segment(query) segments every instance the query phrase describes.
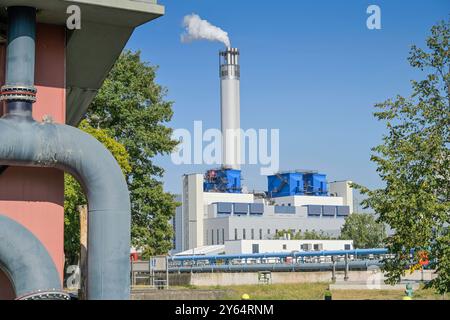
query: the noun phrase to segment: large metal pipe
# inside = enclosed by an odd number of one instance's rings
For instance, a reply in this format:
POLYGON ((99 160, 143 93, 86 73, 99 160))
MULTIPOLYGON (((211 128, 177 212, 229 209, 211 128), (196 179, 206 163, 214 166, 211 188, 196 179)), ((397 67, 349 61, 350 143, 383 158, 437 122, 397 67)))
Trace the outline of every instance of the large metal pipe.
POLYGON ((82 185, 87 197, 89 210, 88 231, 88 299, 128 299, 130 292, 129 280, 130 268, 129 260, 130 246, 130 228, 131 222, 129 193, 122 171, 112 155, 103 145, 91 136, 75 128, 69 126, 49 123, 38 123, 29 118, 22 121, 15 119, 0 119, 0 136, 2 140, 0 147, 0 165, 47 167, 56 168, 72 174, 82 185))
POLYGON ((7 101, 6 107, 8 112, 13 115, 17 113, 23 115, 27 115, 31 116, 32 108, 32 104, 36 98, 36 90, 34 86, 35 62, 36 13, 35 8, 17 6, 8 8, 8 34, 6 56, 6 67, 5 84, 1 89, 0 95, 1 99, 7 101))
POLYGON ((40 294, 50 295, 54 298, 60 297, 62 299, 68 297, 61 292, 61 285, 58 272, 52 259, 42 244, 31 232, 15 221, 7 217, 0 215, 0 269, 6 272, 13 284, 16 296, 20 299, 25 299, 31 295, 40 294))
POLYGON ((238 61, 239 51, 234 48, 227 48, 227 50, 220 52, 220 62, 221 114, 222 148, 222 163, 223 167, 240 170, 241 162, 241 146, 240 123, 240 68, 238 61))
MULTIPOLYGON (((0 165, 17 166, 47 167, 59 169, 72 174, 81 184, 87 197, 89 210, 88 227, 88 258, 87 295, 88 299, 128 299, 130 295, 130 266, 129 261, 131 214, 129 194, 124 176, 119 166, 109 151, 93 137, 73 127, 50 123, 38 123, 33 120, 31 107, 34 97, 28 77, 34 76, 34 67, 22 66, 24 70, 33 70, 32 75, 27 72, 20 72, 18 76, 14 74, 15 58, 25 56, 19 50, 31 50, 34 46, 17 44, 16 40, 23 41, 30 39, 34 29, 28 27, 35 24, 35 15, 15 12, 20 11, 30 12, 29 8, 15 7, 8 8, 8 12, 14 12, 9 18, 10 27, 24 24, 23 28, 17 26, 12 29, 20 31, 21 36, 17 38, 15 33, 10 34, 14 39, 14 46, 8 46, 8 83, 15 84, 2 89, 2 99, 7 100, 7 113, 0 121, 0 136, 2 140, 0 146, 0 165)), ((23 64, 31 64, 34 59, 23 59, 23 64)))
POLYGON ((313 257, 336 256, 355 255, 353 256, 381 255, 388 254, 388 249, 384 248, 372 248, 368 249, 339 250, 310 251, 284 252, 258 253, 259 254, 240 254, 218 255, 213 255, 209 256, 207 255, 185 256, 173 256, 169 259, 172 261, 190 261, 207 260, 213 262, 226 260, 243 259, 257 259, 280 258, 285 258, 290 257, 294 258, 303 257, 313 257))
MULTIPOLYGON (((253 272, 262 271, 285 272, 308 271, 333 271, 333 263, 300 263, 290 264, 282 263, 284 264, 266 263, 255 263, 253 264, 238 264, 232 265, 228 264, 222 265, 187 266, 180 266, 178 267, 174 266, 169 268, 169 272, 174 273, 200 273, 223 272, 253 272)), ((381 266, 382 262, 379 260, 365 260, 361 261, 350 261, 348 265, 348 270, 367 270, 368 267, 373 266, 381 266)), ((346 266, 344 262, 336 262, 335 267, 338 270, 346 270, 346 266)))
POLYGON ((23 86, 34 87, 35 55, 35 32, 36 9, 29 7, 8 7, 8 25, 7 48, 6 58, 8 62, 6 66, 6 73, 5 82, 7 86, 23 86))
POLYGON ((72 174, 80 182, 87 196, 89 212, 88 229, 88 299, 129 299, 129 282, 130 265, 129 261, 130 239, 130 227, 131 223, 129 194, 124 176, 119 166, 109 151, 93 137, 75 128, 69 126, 49 123, 38 123, 29 118, 25 118, 20 121, 16 118, 12 119, 0 119, 0 135, 2 139, 0 146, 0 165, 47 167, 56 168, 72 174))

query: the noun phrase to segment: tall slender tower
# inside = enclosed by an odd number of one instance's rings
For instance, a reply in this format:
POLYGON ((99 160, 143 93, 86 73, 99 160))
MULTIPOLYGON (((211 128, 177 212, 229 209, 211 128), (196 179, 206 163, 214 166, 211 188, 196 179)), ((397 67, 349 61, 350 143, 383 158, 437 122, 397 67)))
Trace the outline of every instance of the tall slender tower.
POLYGON ((240 77, 239 52, 237 48, 228 48, 224 51, 221 51, 219 55, 220 59, 221 99, 221 119, 222 141, 222 164, 224 168, 231 169, 240 170, 241 158, 241 146, 240 123, 240 77))

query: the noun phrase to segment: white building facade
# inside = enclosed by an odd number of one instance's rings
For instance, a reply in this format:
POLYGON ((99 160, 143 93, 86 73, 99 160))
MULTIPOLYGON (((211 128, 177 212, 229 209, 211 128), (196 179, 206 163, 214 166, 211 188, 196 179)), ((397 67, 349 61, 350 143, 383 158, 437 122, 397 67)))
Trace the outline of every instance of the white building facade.
POLYGON ((173 253, 210 245, 219 245, 224 244, 228 241, 251 240, 263 240, 272 239, 278 231, 289 230, 293 233, 309 231, 323 232, 332 236, 338 236, 347 216, 353 212, 353 202, 351 181, 332 182, 328 184, 330 196, 295 195, 291 196, 271 198, 257 198, 253 193, 238 193, 204 192, 204 176, 200 174, 183 175, 183 191, 181 197, 182 205, 177 208, 176 215, 173 221, 175 233, 174 249, 173 253))
POLYGON ((303 252, 318 251, 341 250, 353 250, 353 240, 235 240, 225 241, 224 250, 225 254, 230 255, 246 254, 281 253, 303 252))

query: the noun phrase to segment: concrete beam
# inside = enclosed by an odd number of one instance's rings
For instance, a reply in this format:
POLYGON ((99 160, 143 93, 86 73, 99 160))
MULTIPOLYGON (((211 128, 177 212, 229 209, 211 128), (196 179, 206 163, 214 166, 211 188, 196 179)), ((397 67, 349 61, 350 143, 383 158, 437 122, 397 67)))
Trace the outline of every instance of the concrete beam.
POLYGON ((82 16, 82 21, 90 21, 102 24, 119 25, 133 28, 156 18, 164 14, 164 6, 158 5, 155 0, 44 0, 2 0, 1 6, 5 8, 9 6, 29 6, 37 8, 37 23, 43 23, 65 25, 68 17, 66 10, 71 5, 76 5, 80 7, 82 16))
MULTIPOLYGON (((0 10, 0 18, 5 19, 7 6, 31 6, 37 8, 37 22, 65 26, 68 15, 66 11, 69 5, 78 5, 81 10, 81 30, 67 30, 66 83, 67 95, 66 122, 71 125, 77 125, 80 121, 127 42, 135 27, 164 15, 164 6, 158 5, 156 0, 23 0, 2 0, 0 10)), ((0 44, 3 39, 0 27, 0 44)))

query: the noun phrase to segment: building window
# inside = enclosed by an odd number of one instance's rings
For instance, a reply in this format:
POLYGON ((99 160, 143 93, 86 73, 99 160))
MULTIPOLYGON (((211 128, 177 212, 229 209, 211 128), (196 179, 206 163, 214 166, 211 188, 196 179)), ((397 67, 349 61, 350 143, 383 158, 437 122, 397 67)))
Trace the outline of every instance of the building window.
POLYGON ((255 254, 259 253, 259 244, 252 244, 252 253, 255 254))
POLYGON ((214 245, 214 231, 212 228, 211 233, 211 244, 214 245))
POLYGON ((234 238, 236 240, 238 240, 238 230, 236 227, 234 230, 234 235, 235 233, 234 238))
POLYGON ((209 245, 208 233, 208 229, 206 232, 206 244, 209 245))
POLYGON ((263 234, 261 233, 263 233, 262 229, 259 229, 259 239, 262 240, 263 238, 263 234))
POLYGON ((251 239, 254 240, 254 229, 251 229, 251 239))
POLYGON ((246 230, 244 227, 243 232, 243 238, 245 241, 246 237, 246 230))
POLYGON ((222 244, 224 244, 225 240, 225 233, 223 228, 222 230, 222 244))
POLYGON ((219 229, 216 230, 217 238, 217 245, 221 244, 220 243, 219 229))
POLYGON ((267 234, 270 235, 270 229, 267 229, 267 234))
POLYGON ((283 250, 287 250, 287 245, 285 244, 282 245, 283 250))
POLYGON ((344 250, 351 250, 351 245, 349 244, 345 244, 344 246, 344 250))

